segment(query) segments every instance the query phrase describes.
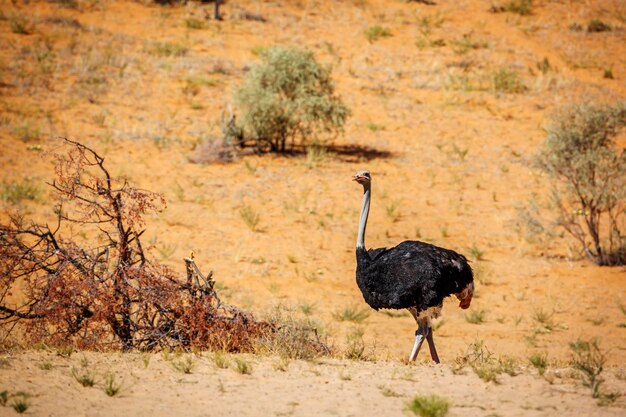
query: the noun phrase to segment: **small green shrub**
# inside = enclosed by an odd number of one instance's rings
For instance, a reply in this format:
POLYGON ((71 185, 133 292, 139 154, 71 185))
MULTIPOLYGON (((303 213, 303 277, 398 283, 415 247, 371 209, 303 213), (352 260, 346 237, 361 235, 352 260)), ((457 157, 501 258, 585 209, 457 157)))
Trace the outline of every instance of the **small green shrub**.
POLYGON ((24 35, 28 35, 32 33, 33 29, 32 27, 32 23, 28 21, 25 17, 17 14, 9 15, 9 20, 11 31, 16 34, 24 35))
POLYGON ((574 368, 580 371, 583 380, 583 384, 592 389, 592 398, 600 398, 601 394, 600 388, 604 380, 601 376, 606 362, 606 358, 603 352, 599 349, 598 341, 594 339, 587 341, 579 339, 575 342, 569 344, 573 354, 571 362, 574 368))
POLYGON ((417 395, 407 405, 407 409, 417 415, 424 417, 444 417, 447 413, 450 407, 450 401, 445 398, 436 395, 422 396, 417 395))
POLYGON ((530 15, 532 12, 532 0, 514 0, 507 2, 504 6, 505 11, 518 14, 524 16, 530 15))
POLYGON ((7 403, 9 398, 9 392, 5 390, 4 390, 0 392, 0 406, 6 406, 7 403))
POLYGON ((286 152, 288 148, 305 147, 312 143, 325 144, 343 131, 343 127, 350 111, 334 93, 335 89, 330 76, 331 70, 318 64, 312 52, 304 49, 276 46, 263 49, 259 52, 262 62, 251 69, 246 76, 244 83, 235 93, 235 99, 243 114, 241 120, 244 136, 255 141, 258 152, 286 152))
POLYGON ((529 362, 538 370, 539 374, 539 375, 543 375, 545 372, 548 366, 548 362, 547 355, 545 354, 533 353, 529 358, 529 362))
POLYGON ((17 398, 13 400, 11 405, 14 410, 18 413, 21 414, 25 412, 29 407, 29 403, 28 403, 27 399, 22 397, 23 398, 17 398))
POLYGON ((189 18, 185 19, 185 26, 190 29, 200 30, 205 29, 208 27, 207 23, 206 21, 194 18, 189 18))
POLYGON ((505 68, 501 68, 496 71, 492 72, 490 76, 491 86, 492 91, 503 93, 521 93, 527 90, 521 80, 518 72, 516 71, 505 68))
POLYGON ((587 28, 587 32, 592 33, 611 31, 612 27, 604 22, 598 19, 592 19, 588 24, 587 28))
POLYGON ((381 38, 386 37, 391 37, 392 34, 389 28, 378 25, 373 26, 369 27, 364 31, 364 34, 369 43, 372 43, 381 38))

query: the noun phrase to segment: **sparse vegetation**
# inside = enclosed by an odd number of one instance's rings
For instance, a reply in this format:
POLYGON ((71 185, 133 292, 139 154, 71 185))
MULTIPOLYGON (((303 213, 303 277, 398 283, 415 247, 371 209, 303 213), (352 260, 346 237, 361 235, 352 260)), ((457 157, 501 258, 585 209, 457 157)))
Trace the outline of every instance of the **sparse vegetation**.
POLYGON ((447 413, 450 407, 450 401, 445 398, 435 395, 423 396, 417 395, 407 405, 407 409, 416 415, 423 417, 444 417, 447 413))
POLYGON ((223 351, 218 350, 213 353, 213 361, 214 363, 218 368, 223 369, 227 368, 230 366, 230 362, 228 353, 223 351))
POLYGON ((465 354, 456 358, 455 363, 452 368, 453 373, 457 374, 461 372, 464 367, 469 365, 478 377, 487 382, 493 382, 498 383, 498 374, 506 373, 512 376, 517 375, 516 362, 509 358, 495 358, 491 352, 487 348, 482 340, 470 344, 465 354))
POLYGON ((469 253, 472 257, 478 261, 480 261, 484 260, 485 253, 474 243, 472 246, 468 248, 469 253))
POLYGON ((14 399, 11 404, 12 408, 18 413, 21 414, 25 412, 29 407, 29 403, 27 399, 23 396, 19 396, 19 397, 14 399))
POLYGON ((346 344, 344 352, 344 358, 352 360, 367 360, 368 356, 366 353, 366 349, 365 342, 363 338, 364 332, 361 328, 354 328, 346 337, 346 344))
POLYGON ((617 105, 578 104, 567 107, 553 117, 547 130, 547 136, 536 158, 538 165, 550 178, 552 187, 550 196, 556 214, 555 225, 563 229, 578 241, 582 252, 598 265, 618 265, 626 263, 626 242, 624 238, 624 206, 626 195, 626 188, 622 186, 626 181, 626 152, 616 148, 614 138, 626 124, 626 105, 622 103, 617 105))
POLYGON ((331 140, 342 131, 349 113, 348 109, 334 92, 334 87, 330 75, 330 68, 323 67, 316 61, 312 52, 301 49, 276 46, 264 49, 260 53, 262 63, 253 67, 247 75, 243 85, 237 91, 235 97, 243 113, 241 121, 245 137, 254 140, 259 151, 285 152, 298 146, 307 146, 312 143, 323 144, 331 140))
POLYGON ((543 375, 545 372, 548 366, 547 354, 533 353, 529 358, 529 362, 538 370, 539 374, 539 375, 543 375))
POLYGON ((120 393, 122 387, 121 383, 116 382, 116 378, 114 373, 110 373, 105 377, 104 386, 103 390, 108 397, 113 397, 120 393))
POLYGON ((375 25, 367 28, 364 32, 366 38, 369 43, 372 43, 376 41, 381 38, 387 37, 391 37, 392 34, 389 28, 379 25, 375 25))
POLYGON ((279 355, 281 358, 309 360, 323 355, 331 353, 329 348, 320 338, 319 331, 320 325, 309 319, 303 320, 297 319, 291 309, 280 306, 272 310, 272 312, 266 319, 278 329, 269 337, 263 337, 258 339, 255 351, 259 353, 267 353, 279 355))
POLYGON ((155 42, 148 50, 149 52, 157 56, 162 57, 180 57, 184 56, 188 53, 189 49, 185 46, 176 43, 168 42, 155 42))
POLYGON ((93 387, 95 384, 95 373, 89 369, 84 369, 84 367, 80 369, 74 368, 71 369, 71 373, 75 380, 79 383, 84 387, 93 387))
POLYGON ((42 191, 38 184, 31 178, 26 178, 19 181, 15 181, 10 183, 3 183, 0 187, 0 200, 5 201, 11 204, 18 204, 24 201, 36 201, 40 199, 42 195, 42 191))
POLYGON ((250 363, 245 359, 241 357, 236 357, 234 358, 235 366, 235 370, 239 373, 244 375, 248 375, 252 373, 252 367, 250 363))
POLYGON ((491 91, 499 93, 521 93, 527 90, 521 80, 518 72, 514 70, 506 68, 501 68, 491 73, 490 77, 491 83, 491 91))
POLYGON ((397 223, 395 222, 399 221, 402 216, 399 209, 401 205, 402 201, 398 199, 394 200, 385 205, 385 211, 387 218, 393 223, 397 223))
POLYGON ((196 363, 194 359, 191 355, 184 355, 183 357, 172 359, 170 363, 174 369, 185 374, 190 374, 195 367, 196 363))
POLYGON ((505 11, 518 14, 522 16, 526 16, 532 14, 532 0, 512 0, 505 3, 504 7, 505 11))
POLYGON ((486 314, 485 310, 480 310, 478 311, 473 311, 470 313, 465 315, 465 319, 468 323, 475 324, 480 324, 484 323, 486 314))
POLYGON ((252 207, 248 205, 244 205, 239 211, 240 216, 248 228, 253 231, 258 231, 258 225, 260 221, 260 214, 255 211, 252 207))
POLYGON ((598 19, 593 19, 588 23, 587 28, 587 32, 592 33, 604 32, 611 31, 612 27, 608 24, 598 19))
POLYGON ((601 386, 605 379, 601 376, 606 362, 605 354, 600 349, 597 339, 587 340, 589 341, 579 339, 575 342, 570 343, 570 347, 573 353, 571 362, 574 368, 580 372, 583 380, 583 384, 592 389, 592 398, 601 398, 601 386))
POLYGON ((369 308, 365 307, 361 307, 357 305, 352 305, 336 311, 332 314, 334 318, 339 321, 346 321, 351 322, 358 323, 362 322, 369 317, 370 313, 369 308))

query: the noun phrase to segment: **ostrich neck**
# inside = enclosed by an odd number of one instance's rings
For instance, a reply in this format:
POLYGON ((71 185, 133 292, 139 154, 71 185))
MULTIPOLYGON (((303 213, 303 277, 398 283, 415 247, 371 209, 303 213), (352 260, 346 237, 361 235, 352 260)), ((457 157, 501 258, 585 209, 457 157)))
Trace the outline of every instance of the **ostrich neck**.
POLYGON ((357 241, 356 247, 364 249, 365 247, 364 239, 369 210, 370 205, 371 185, 364 185, 364 191, 363 200, 358 232, 357 241))

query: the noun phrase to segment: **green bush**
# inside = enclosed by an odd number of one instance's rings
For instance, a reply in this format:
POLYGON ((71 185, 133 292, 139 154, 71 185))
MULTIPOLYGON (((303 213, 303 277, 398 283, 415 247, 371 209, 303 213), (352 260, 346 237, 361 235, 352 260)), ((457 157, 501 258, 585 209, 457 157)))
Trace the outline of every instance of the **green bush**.
POLYGON ((274 46, 260 51, 261 63, 250 70, 243 85, 235 94, 236 101, 242 112, 242 125, 246 139, 254 139, 258 150, 285 153, 288 147, 305 146, 314 143, 325 143, 343 131, 343 127, 350 111, 334 93, 334 86, 330 78, 331 70, 317 63, 312 52, 303 49, 274 46))
POLYGON ((622 265, 626 263, 626 243, 624 233, 626 229, 625 210, 626 184, 626 151, 617 149, 614 138, 626 124, 626 102, 614 105, 578 104, 569 107, 554 116, 547 130, 547 137, 536 159, 540 168, 548 175, 552 182, 551 198, 557 214, 556 224, 563 228, 579 242, 583 252, 598 265, 622 265))

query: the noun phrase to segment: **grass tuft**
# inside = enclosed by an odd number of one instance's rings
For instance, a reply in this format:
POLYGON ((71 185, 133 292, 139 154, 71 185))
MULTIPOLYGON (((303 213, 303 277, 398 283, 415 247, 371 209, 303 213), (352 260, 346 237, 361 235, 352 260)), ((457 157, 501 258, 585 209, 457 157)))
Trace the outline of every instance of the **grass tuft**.
POLYGON ((533 353, 529 358, 529 362, 538 370, 539 374, 539 375, 543 375, 548 367, 548 363, 547 354, 533 353))
POLYGON ((84 370, 80 371, 76 368, 72 368, 71 373, 74 378, 78 382, 84 387, 93 387, 95 384, 95 375, 92 371, 88 370, 84 370))
POLYGON ((481 324, 485 322, 485 317, 486 313, 485 310, 481 310, 477 311, 473 311, 470 313, 465 315, 465 319, 468 323, 473 324, 481 324))
POLYGON ((117 395, 121 391, 122 387, 121 383, 117 383, 115 380, 115 374, 111 373, 106 376, 104 384, 104 392, 105 392, 107 396, 112 397, 117 395))
POLYGON ((191 354, 186 356, 170 362, 173 368, 185 374, 190 374, 194 368, 196 364, 191 354))
POLYGON ((236 357, 235 359, 234 357, 235 365, 235 370, 239 373, 243 375, 248 375, 252 373, 252 367, 250 363, 244 359, 242 358, 236 357))
POLYGON ((364 32, 366 38, 369 43, 372 43, 376 41, 381 38, 387 37, 391 37, 392 34, 389 28, 378 25, 374 25, 367 28, 364 32))
POLYGON ((355 305, 346 307, 342 310, 335 311, 333 314, 334 318, 339 321, 347 321, 351 322, 358 323, 362 322, 369 317, 370 313, 369 309, 365 307, 361 308, 355 305))
POLYGON ((416 415, 423 417, 442 417, 446 415, 450 407, 450 401, 445 398, 435 395, 423 396, 417 395, 407 405, 407 409, 416 415))
POLYGON ((252 207, 248 205, 244 205, 239 212, 240 216, 249 229, 253 231, 258 231, 258 225, 260 221, 260 216, 252 207))

